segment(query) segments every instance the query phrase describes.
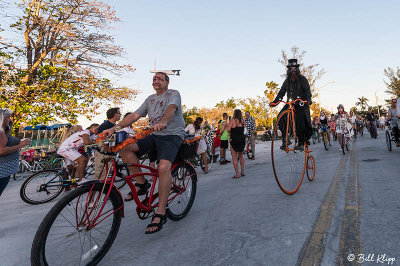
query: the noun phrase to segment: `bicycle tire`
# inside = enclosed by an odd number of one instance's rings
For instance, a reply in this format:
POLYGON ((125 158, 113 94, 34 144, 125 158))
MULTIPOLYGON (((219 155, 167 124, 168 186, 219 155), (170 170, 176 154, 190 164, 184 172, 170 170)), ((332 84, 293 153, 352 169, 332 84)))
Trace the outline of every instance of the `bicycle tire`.
POLYGON ((304 152, 292 150, 295 146, 296 141, 295 126, 294 118, 289 110, 282 113, 278 118, 275 124, 271 144, 271 157, 274 175, 280 189, 286 194, 291 195, 295 193, 300 187, 304 177, 306 164, 306 155, 304 152), (279 123, 282 120, 286 124, 286 128, 285 132, 282 132, 282 137, 286 136, 285 140, 286 150, 281 150, 276 139, 278 135, 277 131, 279 123))
POLYGON ((42 185, 58 178, 61 185, 63 179, 59 172, 54 170, 45 170, 33 174, 25 180, 20 189, 20 196, 23 201, 29 204, 35 205, 45 203, 50 201, 57 197, 62 192, 64 188, 62 185, 54 186, 56 189, 53 194, 49 194, 49 190, 47 189, 43 191, 38 191, 42 185), (39 200, 33 197, 35 191, 40 198, 41 195, 46 196, 39 200), (40 178, 47 178, 47 176, 50 181, 44 182, 40 182, 40 178), (32 193, 30 190, 32 183, 32 193), (35 181, 38 184, 34 184, 35 181))
POLYGON ((341 134, 341 148, 344 155, 345 155, 346 151, 345 153, 345 148, 344 145, 345 147, 344 143, 345 139, 345 135, 343 134, 341 134))
POLYGON ((313 156, 312 155, 308 155, 310 156, 307 156, 306 171, 307 177, 309 181, 313 181, 315 176, 315 161, 313 156))
POLYGON ((322 135, 324 146, 325 150, 327 151, 329 150, 329 146, 327 134, 325 131, 322 135))
POLYGON ((206 151, 207 162, 208 166, 208 171, 210 171, 212 169, 213 165, 213 158, 212 154, 208 148, 206 151))
POLYGON ((389 151, 392 151, 391 137, 389 131, 386 131, 386 141, 387 147, 389 151))
POLYGON ((190 210, 194 202, 196 194, 197 186, 197 175, 195 170, 190 164, 186 162, 182 162, 175 167, 171 173, 173 185, 169 197, 167 206, 166 213, 169 219, 177 221, 185 217, 190 210), (181 192, 178 188, 182 188, 185 187, 185 191, 181 192), (187 205, 180 205, 185 203, 187 205))
POLYGON ((251 159, 253 156, 254 158, 254 156, 253 152, 251 148, 251 144, 250 141, 247 145, 247 152, 246 152, 248 159, 251 159))
POLYGON ((28 170, 24 164, 20 161, 19 164, 19 169, 17 173, 13 175, 13 179, 16 181, 23 179, 29 171, 28 170))
MULTIPOLYGON (((86 216, 85 211, 91 211, 86 206, 84 202, 88 199, 90 190, 96 193, 100 192, 98 204, 102 204, 103 197, 108 191, 108 186, 106 185, 103 191, 104 184, 101 183, 82 185, 68 194, 54 205, 46 215, 37 230, 32 244, 31 253, 31 265, 36 266, 59 264, 60 261, 67 265, 95 265, 100 262, 112 245, 118 233, 121 221, 123 207, 123 203, 121 197, 116 189, 112 189, 102 213, 108 213, 104 210, 110 208, 111 215, 106 217, 98 223, 103 227, 96 229, 96 227, 90 228, 85 224, 86 220, 78 215, 86 216), (112 223, 108 234, 104 232, 105 223, 111 219, 112 223), (97 238, 93 237, 93 243, 91 239, 88 248, 82 246, 85 240, 90 238, 96 234, 97 238), (64 227, 70 226, 74 229, 71 233, 69 232, 63 236, 64 227), (99 247, 100 237, 105 237, 104 243, 99 247), (62 226, 58 226, 58 218, 66 224, 62 226), (81 262, 87 256, 91 256, 90 261, 81 262), (52 239, 52 230, 56 231, 55 239, 52 239), (47 244, 52 248, 46 248, 46 242, 60 241, 47 244), (73 256, 74 252, 80 253, 81 257, 73 256), (82 208, 82 212, 77 211, 80 206, 82 208), (72 222, 66 219, 72 216, 72 222), (67 213, 68 208, 72 208, 71 212, 67 213), (87 253, 85 249, 91 248, 87 253), (75 238, 77 233, 80 238, 75 238), (65 223, 64 218, 69 224, 65 223), (60 252, 57 253, 57 247, 60 252), (88 196, 85 197, 86 192, 88 196), (94 255, 92 254, 98 250, 94 255)), ((94 198, 98 197, 95 194, 94 198)))

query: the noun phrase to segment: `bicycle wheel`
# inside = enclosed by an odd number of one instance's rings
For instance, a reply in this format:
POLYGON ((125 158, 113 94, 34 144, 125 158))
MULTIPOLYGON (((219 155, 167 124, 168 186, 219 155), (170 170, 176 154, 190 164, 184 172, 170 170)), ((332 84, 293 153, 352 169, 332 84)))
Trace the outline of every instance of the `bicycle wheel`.
POLYGON ((306 171, 307 176, 309 180, 309 181, 313 181, 315 176, 315 161, 313 156, 312 155, 308 155, 310 156, 307 156, 306 171))
POLYGON ((185 217, 190 210, 193 204, 195 198, 197 185, 197 175, 195 169, 188 163, 182 162, 173 169, 172 173, 172 185, 171 192, 169 196, 166 212, 169 219, 174 220, 179 220, 185 217))
POLYGON ((48 202, 52 200, 58 196, 62 191, 64 187, 62 185, 63 179, 61 173, 54 170, 46 170, 39 172, 32 175, 23 183, 20 189, 20 196, 23 201, 29 204, 35 205, 48 202))
POLYGON ((31 264, 35 266, 50 265, 59 265, 61 261, 64 265, 96 265, 105 255, 110 248, 116 237, 119 230, 122 215, 123 205, 122 200, 116 189, 112 189, 110 194, 108 200, 104 203, 105 197, 108 191, 108 185, 103 191, 103 184, 98 183, 81 186, 69 193, 53 206, 41 223, 35 235, 32 246, 31 253, 31 264), (93 208, 85 208, 91 198, 94 204, 93 208), (95 224, 93 226, 93 220, 100 212, 100 214, 95 224), (103 203, 105 207, 100 211, 103 203))
POLYGON ((306 155, 304 151, 295 150, 296 143, 295 124, 294 115, 288 110, 281 114, 275 124, 271 146, 271 152, 272 164, 275 178, 281 190, 285 193, 290 195, 295 193, 299 189, 305 173, 306 155), (282 130, 282 134, 284 141, 281 147, 276 139, 278 135, 278 125, 281 123, 286 128, 282 130))
POLYGON ((61 158, 56 158, 52 161, 51 165, 51 169, 57 170, 61 170, 62 168, 63 163, 63 159, 61 158))
POLYGON ((324 146, 325 150, 327 151, 329 150, 329 146, 328 137, 326 132, 325 131, 322 135, 324 146))
POLYGON ((247 145, 247 152, 246 152, 248 159, 251 159, 254 155, 254 154, 251 147, 251 143, 249 142, 247 145))
POLYGON ((387 147, 389 151, 392 151, 391 137, 389 131, 386 131, 386 141, 387 147))
POLYGON ((17 181, 20 180, 26 176, 29 171, 28 170, 27 166, 22 161, 21 159, 19 162, 19 169, 17 173, 13 175, 13 179, 17 181))
POLYGON ((361 136, 363 136, 363 128, 361 128, 360 131, 359 131, 361 136))
POLYGON ((345 135, 343 134, 341 134, 341 148, 344 155, 345 153, 345 146, 344 148, 345 144, 344 144, 346 140, 345 138, 345 135))
POLYGON ((211 152, 210 149, 207 149, 206 152, 207 161, 208 167, 209 172, 212 169, 213 165, 213 157, 211 152))
POLYGON ((350 142, 350 138, 347 138, 346 136, 346 143, 345 147, 346 145, 346 150, 349 151, 350 149, 350 144, 351 146, 350 142))

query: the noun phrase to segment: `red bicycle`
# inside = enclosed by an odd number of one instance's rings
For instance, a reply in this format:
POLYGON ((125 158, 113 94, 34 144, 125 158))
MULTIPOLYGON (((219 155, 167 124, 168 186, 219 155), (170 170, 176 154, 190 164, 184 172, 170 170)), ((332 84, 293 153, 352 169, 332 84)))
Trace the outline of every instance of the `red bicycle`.
MULTIPOLYGON (((100 262, 112 245, 117 235, 124 212, 124 201, 118 188, 114 185, 118 166, 114 157, 103 161, 106 168, 106 174, 103 180, 87 182, 65 196, 53 206, 44 218, 37 231, 34 238, 31 251, 31 265, 56 265, 62 263, 66 265, 94 265, 100 262)), ((197 139, 188 139, 182 144, 171 170, 172 178, 172 183, 166 211, 167 217, 172 220, 179 220, 185 217, 192 207, 196 195, 197 177, 196 171, 187 159, 195 154, 197 146, 197 139)), ((157 188, 158 172, 155 168, 139 164, 131 165, 149 170, 148 171, 132 175, 127 175, 125 179, 132 193, 135 202, 137 215, 141 219, 147 219, 159 205, 157 188), (150 176, 152 184, 150 191, 140 200, 132 180, 137 176, 150 176)), ((137 135, 133 140, 137 140, 151 133, 151 129, 137 135)), ((116 151, 116 148, 108 147, 106 151, 116 151)))
POLYGON ((289 104, 289 108, 280 114, 275 124, 273 134, 271 145, 271 152, 273 171, 278 185, 283 192, 290 195, 295 193, 299 189, 305 175, 306 173, 309 180, 313 182, 315 175, 315 161, 308 147, 307 143, 304 143, 304 150, 298 149, 299 144, 296 135, 295 110, 294 106, 297 101, 301 105, 307 102, 300 99, 293 101, 286 102, 280 101, 274 105, 281 103, 289 104), (278 129, 280 124, 284 129, 282 133, 282 147, 277 143, 278 129))

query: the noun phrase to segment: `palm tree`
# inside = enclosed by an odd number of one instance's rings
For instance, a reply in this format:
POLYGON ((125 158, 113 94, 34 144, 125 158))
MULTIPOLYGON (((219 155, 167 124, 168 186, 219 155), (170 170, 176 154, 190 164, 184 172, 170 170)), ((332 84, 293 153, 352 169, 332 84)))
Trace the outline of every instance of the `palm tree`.
POLYGON ((370 101, 366 98, 362 96, 361 98, 358 98, 358 102, 355 103, 356 106, 360 106, 362 111, 366 111, 364 110, 366 109, 368 105, 367 102, 370 101))

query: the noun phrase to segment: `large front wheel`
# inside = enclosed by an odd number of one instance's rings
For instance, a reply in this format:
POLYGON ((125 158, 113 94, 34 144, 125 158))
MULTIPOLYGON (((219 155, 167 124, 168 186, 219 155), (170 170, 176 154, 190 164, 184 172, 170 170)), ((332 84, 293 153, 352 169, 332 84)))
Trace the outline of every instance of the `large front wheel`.
POLYGON ((295 119, 291 112, 287 110, 280 115, 275 125, 271 145, 271 151, 272 163, 274 175, 278 185, 283 192, 290 195, 295 193, 299 188, 302 182, 305 173, 306 155, 304 151, 296 149, 297 143, 295 128, 295 119), (277 141, 278 131, 278 125, 282 126, 282 141, 277 141))
POLYGON ((65 196, 58 202, 51 209, 44 218, 37 231, 34 238, 31 251, 31 265, 37 266, 52 265, 96 265, 105 255, 114 241, 119 229, 122 215, 123 204, 120 196, 116 189, 112 189, 107 201, 105 197, 108 191, 108 186, 103 189, 104 184, 98 183, 96 184, 90 184, 79 187, 65 196), (94 223, 94 218, 100 212, 98 219, 94 223))
POLYGON ((168 204, 167 208, 166 213, 169 219, 174 220, 179 220, 186 216, 190 210, 193 204, 195 198, 197 185, 197 175, 195 170, 190 164, 186 162, 182 162, 173 169, 172 173, 172 186, 170 194, 168 200, 168 204))

